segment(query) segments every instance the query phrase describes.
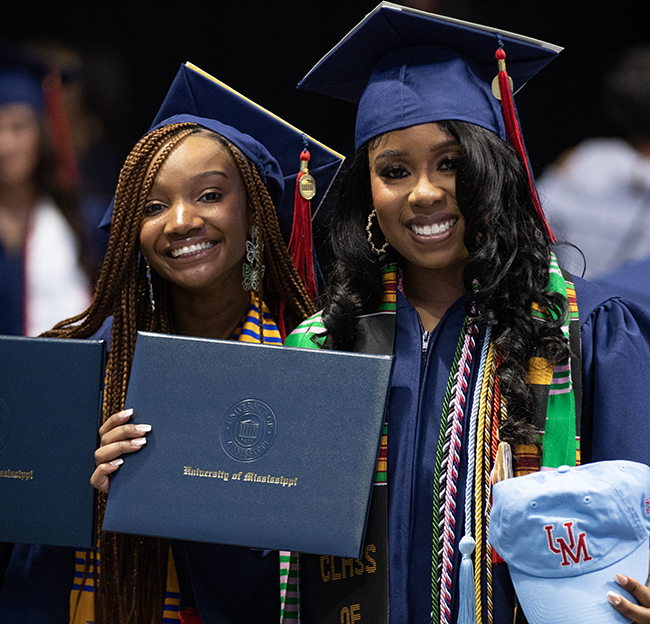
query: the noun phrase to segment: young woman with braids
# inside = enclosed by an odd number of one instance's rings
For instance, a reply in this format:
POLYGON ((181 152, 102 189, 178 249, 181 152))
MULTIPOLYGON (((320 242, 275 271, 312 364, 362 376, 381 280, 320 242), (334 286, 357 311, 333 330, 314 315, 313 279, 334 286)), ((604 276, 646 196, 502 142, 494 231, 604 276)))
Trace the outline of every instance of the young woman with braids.
MULTIPOLYGON (((299 326, 287 340, 290 345, 395 354, 395 365, 362 565, 350 574, 346 560, 300 555, 300 609, 303 622, 336 623, 355 617, 374 622, 485 622, 523 622, 507 569, 487 541, 491 481, 581 461, 621 458, 648 463, 650 431, 644 421, 650 392, 642 374, 650 361, 650 319, 646 313, 561 270, 552 252, 551 237, 527 170, 526 154, 504 140, 519 135, 503 59, 506 53, 518 87, 557 53, 553 47, 384 2, 313 69, 299 86, 359 102, 356 127, 357 156, 343 177, 331 231, 333 263, 324 310, 299 326), (504 112, 489 85, 496 74, 504 112), (367 553, 377 565, 368 570, 367 553)), ((625 581, 646 609, 623 600, 614 608, 640 622, 649 622, 650 604, 643 579, 625 581)))
MULTIPOLYGON (((316 310, 286 247, 271 194, 275 194, 278 210, 293 213, 294 188, 287 188, 289 201, 280 201, 285 177, 296 174, 307 137, 189 64, 182 66, 151 130, 136 144, 122 168, 114 200, 108 249, 91 305, 85 312, 58 324, 45 335, 64 338, 105 338, 109 343, 100 445, 95 454, 97 468, 90 481, 100 492, 99 517, 101 521, 111 475, 121 466, 125 454, 145 451, 146 433, 151 427, 131 424, 125 398, 138 330, 202 337, 282 344, 284 327, 292 328, 316 310), (282 171, 285 152, 294 170, 282 171), (238 119, 238 128, 227 125, 231 118, 238 119), (260 127, 275 137, 271 143, 260 127)), ((72 623, 93 621, 97 624, 146 624, 177 621, 208 624, 226 621, 276 623, 281 617, 281 567, 278 553, 222 545, 172 542, 163 539, 99 532, 100 575, 95 574, 93 553, 77 553, 76 590, 71 594, 72 623)), ((335 165, 320 181, 335 174, 342 157, 310 141, 312 170, 323 164, 335 165)))

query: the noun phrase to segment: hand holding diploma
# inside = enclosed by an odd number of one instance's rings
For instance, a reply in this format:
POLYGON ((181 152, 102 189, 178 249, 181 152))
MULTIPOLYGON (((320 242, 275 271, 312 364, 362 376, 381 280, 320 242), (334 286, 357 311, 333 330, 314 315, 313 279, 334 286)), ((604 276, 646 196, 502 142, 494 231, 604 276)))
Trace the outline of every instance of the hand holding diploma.
POLYGON ((121 455, 138 451, 146 442, 145 434, 151 431, 151 426, 144 424, 127 424, 133 413, 133 409, 127 409, 112 415, 99 429, 100 439, 100 446, 95 452, 95 458, 96 468, 91 478, 91 484, 97 489, 107 494, 110 487, 110 475, 116 471, 123 462, 121 455))

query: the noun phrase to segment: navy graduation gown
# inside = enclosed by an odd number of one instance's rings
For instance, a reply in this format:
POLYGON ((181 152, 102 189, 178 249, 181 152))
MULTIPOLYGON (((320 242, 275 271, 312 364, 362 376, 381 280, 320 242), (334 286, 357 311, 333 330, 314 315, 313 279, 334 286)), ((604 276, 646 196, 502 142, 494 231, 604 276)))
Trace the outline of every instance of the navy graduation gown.
POLYGON ((0 334, 7 335, 23 335, 24 327, 23 302, 24 292, 23 274, 24 270, 23 255, 19 254, 13 257, 7 256, 3 247, 0 243, 0 334))
MULTIPOLYGON (((402 295, 398 293, 395 350, 396 359, 389 406, 388 447, 390 592, 390 613, 392 622, 420 624, 429 622, 431 607, 431 581, 433 477, 444 395, 464 317, 464 299, 450 307, 430 337, 427 349, 423 353, 422 328, 417 312, 402 295)), ((626 459, 650 464, 650 428, 647 423, 650 412, 650 386, 645 379, 650 361, 650 314, 640 307, 610 295, 597 286, 576 278, 575 283, 579 309, 583 356, 582 462, 612 459, 626 459)), ((514 595, 506 564, 494 566, 493 594, 495 623, 513 622, 514 595)), ((462 536, 464 516, 463 503, 467 459, 464 455, 460 467, 456 524, 456 545, 462 536)), ((456 588, 460 557, 457 552, 454 564, 456 588)), ((453 595, 453 622, 458 609, 458 598, 453 595)), ((480 342, 475 351, 480 354, 480 342)))

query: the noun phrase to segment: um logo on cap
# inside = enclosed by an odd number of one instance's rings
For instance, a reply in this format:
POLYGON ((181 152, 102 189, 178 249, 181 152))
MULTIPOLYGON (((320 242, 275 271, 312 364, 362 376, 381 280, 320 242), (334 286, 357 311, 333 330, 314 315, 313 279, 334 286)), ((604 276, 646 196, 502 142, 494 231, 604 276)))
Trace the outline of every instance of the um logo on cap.
POLYGON ((553 553, 562 555, 562 565, 563 567, 582 562, 590 561, 594 558, 589 555, 586 539, 586 532, 580 532, 576 539, 574 534, 573 521, 568 521, 563 524, 567 531, 568 541, 562 537, 554 538, 553 533, 555 526, 551 525, 544 526, 547 536, 549 548, 553 553))

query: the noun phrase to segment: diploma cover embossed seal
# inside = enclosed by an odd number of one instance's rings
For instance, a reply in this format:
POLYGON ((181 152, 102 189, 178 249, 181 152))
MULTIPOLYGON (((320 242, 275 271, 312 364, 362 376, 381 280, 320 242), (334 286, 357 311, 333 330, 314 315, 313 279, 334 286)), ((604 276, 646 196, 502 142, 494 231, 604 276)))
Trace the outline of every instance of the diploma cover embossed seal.
POLYGON ((10 411, 4 400, 0 396, 0 452, 3 449, 7 442, 8 442, 11 430, 10 411))
POLYGON ((249 462, 257 460, 271 448, 275 439, 277 428, 277 421, 273 410, 265 403, 256 399, 245 399, 233 405, 222 419, 220 430, 220 440, 222 448, 233 459, 238 461, 249 462))

